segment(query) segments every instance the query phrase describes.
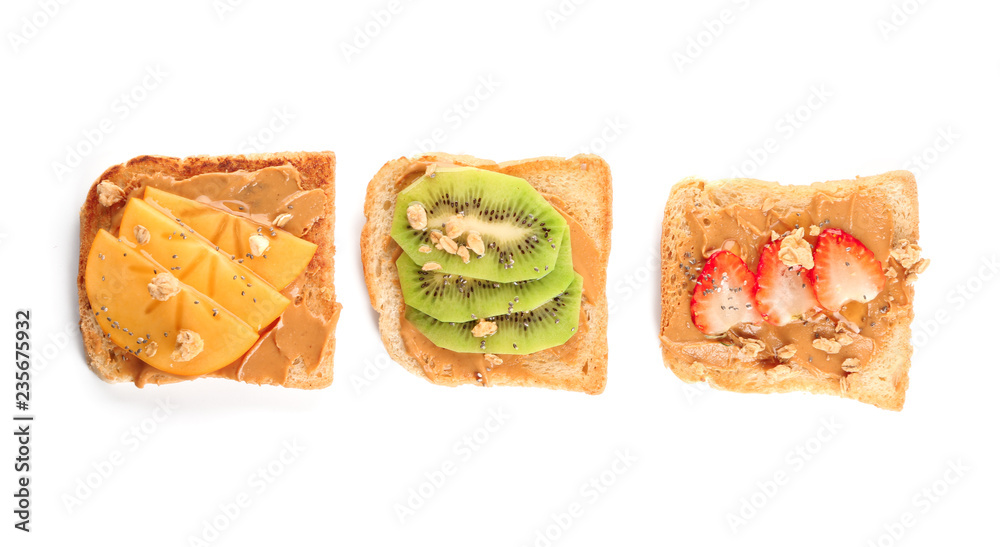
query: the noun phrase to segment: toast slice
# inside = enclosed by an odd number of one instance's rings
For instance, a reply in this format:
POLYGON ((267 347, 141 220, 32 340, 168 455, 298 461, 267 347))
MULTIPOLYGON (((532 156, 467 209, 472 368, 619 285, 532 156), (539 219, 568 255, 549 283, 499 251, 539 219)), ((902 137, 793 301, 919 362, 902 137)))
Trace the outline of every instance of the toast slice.
POLYGON ((397 183, 414 166, 424 163, 444 163, 490 170, 522 178, 540 192, 558 198, 566 212, 582 225, 596 245, 599 254, 594 274, 599 294, 590 295, 582 305, 588 328, 577 333, 573 338, 579 346, 578 358, 564 363, 548 350, 535 353, 521 365, 501 366, 493 370, 490 381, 492 385, 534 386, 583 392, 593 394, 601 393, 605 387, 608 355, 607 328, 606 270, 610 251, 612 219, 612 194, 610 169, 604 160, 595 155, 578 155, 572 158, 546 157, 501 163, 464 156, 435 153, 411 159, 402 158, 388 162, 380 169, 368 185, 364 211, 367 220, 362 232, 361 247, 365 278, 373 308, 378 312, 381 337, 389 355, 411 373, 439 384, 452 386, 474 382, 453 377, 430 379, 416 358, 407 351, 401 332, 401 317, 404 307, 395 261, 398 246, 390 235, 397 193, 403 189, 397 183))
MULTIPOLYGON (((917 190, 913 175, 907 171, 893 171, 882 175, 794 186, 749 179, 735 179, 710 182, 696 178, 685 179, 674 186, 665 208, 661 246, 662 267, 661 288, 661 340, 664 363, 685 382, 706 381, 715 388, 746 393, 769 393, 799 391, 836 395, 894 410, 902 409, 907 387, 912 347, 910 342, 914 277, 927 266, 927 261, 919 259, 917 190), (863 369, 849 372, 845 364, 841 377, 820 374, 801 366, 783 364, 774 348, 767 347, 759 353, 743 351, 739 340, 702 336, 691 324, 690 303, 697 273, 707 256, 696 244, 696 233, 705 233, 700 226, 692 226, 694 208, 712 214, 728 208, 742 207, 758 211, 783 211, 786 215, 805 210, 814 199, 851 200, 851 217, 855 215, 853 203, 862 203, 885 218, 882 240, 867 244, 882 249, 883 266, 890 284, 897 280, 896 292, 904 298, 889 298, 895 314, 874 342, 875 348, 863 369), (683 329, 703 339, 693 343, 683 329), (682 337, 689 338, 684 345, 677 341, 682 337), (712 354, 712 359, 694 358, 712 354)), ((751 272, 756 272, 757 249, 743 249, 743 257, 751 272)), ((862 325, 876 326, 875 320, 868 317, 862 325)), ((845 220, 833 218, 833 226, 845 220)))
MULTIPOLYGON (((266 167, 290 164, 299 171, 303 190, 322 189, 326 199, 325 212, 302 238, 319 246, 304 273, 298 297, 312 314, 332 323, 330 335, 326 338, 320 362, 310 371, 299 358, 293 362, 281 386, 305 389, 323 388, 332 384, 335 324, 341 307, 336 301, 334 288, 335 156, 333 152, 293 152, 242 155, 175 157, 140 156, 106 170, 91 186, 80 212, 80 251, 78 280, 80 323, 88 364, 99 377, 109 383, 128 382, 162 384, 177 382, 186 379, 156 370, 121 350, 105 337, 97 324, 85 288, 85 273, 91 245, 99 229, 112 230, 114 216, 121 206, 105 207, 99 203, 98 183, 107 181, 121 188, 125 195, 138 188, 137 176, 161 174, 180 180, 200 174, 258 170, 266 167)), ((224 372, 230 366, 204 377, 232 377, 224 372)))

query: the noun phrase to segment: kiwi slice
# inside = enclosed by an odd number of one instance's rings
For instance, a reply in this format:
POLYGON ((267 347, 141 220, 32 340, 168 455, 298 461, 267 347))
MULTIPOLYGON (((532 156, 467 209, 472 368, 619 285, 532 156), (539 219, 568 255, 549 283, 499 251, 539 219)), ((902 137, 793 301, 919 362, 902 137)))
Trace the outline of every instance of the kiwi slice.
POLYGON ((461 167, 441 167, 431 175, 422 176, 398 194, 391 235, 406 254, 418 265, 439 264, 441 272, 501 283, 541 278, 555 266, 564 232, 568 231, 565 219, 533 188, 523 179, 491 171, 461 167), (468 252, 468 264, 462 255, 468 252))
POLYGON ((471 333, 480 321, 456 322, 445 322, 439 321, 410 306, 406 307, 406 319, 438 347, 458 352, 469 353, 528 354, 564 344, 576 331, 579 323, 583 278, 575 273, 575 278, 564 292, 532 310, 485 318, 497 326, 496 333, 485 337, 476 337, 471 333))
POLYGON ((461 322, 534 309, 566 290, 574 278, 570 236, 566 230, 561 243, 559 255, 554 267, 539 279, 504 283, 488 281, 435 271, 429 272, 423 270, 403 253, 396 262, 405 303, 442 322, 461 322))

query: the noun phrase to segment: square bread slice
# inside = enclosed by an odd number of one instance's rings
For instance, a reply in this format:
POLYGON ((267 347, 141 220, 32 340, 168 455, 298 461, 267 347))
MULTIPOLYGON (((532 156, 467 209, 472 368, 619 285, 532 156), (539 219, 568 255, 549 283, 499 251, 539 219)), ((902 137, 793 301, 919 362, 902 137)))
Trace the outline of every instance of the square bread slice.
MULTIPOLYGON (((600 294, 590 296, 583 306, 589 327, 576 334, 580 350, 578 360, 563 363, 547 350, 535 353, 518 371, 504 364, 491 371, 490 384, 543 387, 598 394, 605 388, 608 356, 607 327, 606 271, 610 250, 612 219, 612 193, 610 169, 604 160, 595 155, 578 155, 571 158, 545 157, 501 163, 464 156, 434 153, 410 159, 402 158, 388 162, 381 168, 368 185, 364 210, 367 220, 362 232, 361 247, 365 278, 373 307, 378 312, 381 337, 389 355, 411 373, 429 380, 418 360, 408 353, 400 332, 400 320, 404 307, 395 261, 397 246, 390 234, 397 193, 404 188, 397 188, 397 180, 414 165, 424 163, 447 163, 495 171, 522 178, 540 192, 558 197, 565 206, 566 212, 581 224, 594 241, 599 252, 599 264, 594 273, 600 294)), ((452 377, 439 379, 436 383, 452 386, 474 382, 452 377)))
MULTIPOLYGON (((90 247, 99 229, 111 230, 113 216, 120 206, 110 208, 99 204, 97 185, 104 180, 119 186, 126 194, 139 185, 134 180, 136 176, 161 173, 179 180, 206 173, 253 171, 272 166, 292 165, 299 171, 304 190, 322 189, 326 197, 326 212, 303 237, 319 246, 306 270, 301 292, 305 304, 314 315, 335 321, 341 307, 336 301, 334 286, 335 156, 333 152, 290 152, 240 155, 175 157, 140 156, 106 170, 91 186, 80 212, 80 246, 78 284, 78 295, 81 318, 80 324, 89 366, 102 379, 110 383, 135 382, 143 371, 142 383, 165 384, 183 380, 171 375, 151 370, 138 359, 123 352, 104 336, 94 317, 85 289, 84 276, 90 247)), ((292 365, 283 386, 304 389, 324 388, 332 384, 335 335, 327 339, 319 365, 311 373, 298 358, 292 365)), ((204 377, 227 377, 217 372, 204 377)))
MULTIPOLYGON (((718 389, 749 393, 770 393, 800 391, 836 395, 894 410, 901 410, 904 401, 912 352, 911 336, 913 281, 928 261, 918 259, 919 247, 917 188, 913 175, 907 171, 893 171, 882 175, 794 186, 749 179, 733 179, 710 182, 697 178, 685 179, 674 186, 665 208, 661 244, 662 269, 661 286, 661 343, 664 362, 678 377, 687 382, 707 382, 718 389), (690 303, 696 275, 690 272, 704 264, 706 257, 696 248, 688 214, 696 204, 713 211, 732 206, 781 211, 806 207, 819 194, 835 200, 849 199, 853 195, 872 203, 892 220, 891 241, 879 244, 892 249, 882 266, 889 276, 899 274, 906 299, 883 339, 874 340, 875 348, 868 366, 839 378, 818 374, 803 367, 783 365, 772 347, 749 359, 733 341, 705 339, 703 349, 716 357, 710 362, 700 362, 677 348, 670 336, 671 320, 691 328, 690 303)), ((746 263, 755 273, 756 249, 746 263)))

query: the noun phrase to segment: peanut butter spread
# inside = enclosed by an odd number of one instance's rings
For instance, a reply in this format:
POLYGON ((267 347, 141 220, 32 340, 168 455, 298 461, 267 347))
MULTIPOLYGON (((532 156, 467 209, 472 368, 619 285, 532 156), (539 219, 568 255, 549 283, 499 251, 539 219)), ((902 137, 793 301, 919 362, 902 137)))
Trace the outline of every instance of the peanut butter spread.
MULTIPOLYGON (((324 213, 327 198, 321 189, 302 191, 300 174, 292 165, 268 167, 253 172, 207 173, 180 180, 161 174, 136 176, 137 185, 127 197, 141 197, 148 186, 201 202, 238 216, 243 216, 261 224, 272 225, 277 218, 283 229, 300 237, 306 234, 324 213)), ((261 331, 259 340, 240 359, 206 376, 227 378, 255 384, 284 384, 292 367, 301 364, 308 373, 315 371, 323 359, 339 317, 340 309, 339 303, 329 317, 318 316, 308 309, 301 293, 304 279, 316 270, 318 260, 314 259, 303 274, 280 292, 292 301, 279 318, 261 331)), ((170 374, 140 362, 140 368, 135 375, 135 384, 139 387, 163 377, 185 380, 197 378, 170 374)), ((111 233, 118 233, 123 211, 118 210, 112 220, 111 233)))
MULTIPOLYGON (((281 228, 301 238, 324 213, 326 198, 321 189, 301 190, 301 177, 294 165, 264 167, 254 172, 240 171, 228 173, 207 173, 180 180, 162 174, 138 175, 135 180, 139 185, 132 195, 141 195, 147 185, 190 199, 204 203, 235 215, 245 217, 265 225, 272 225, 282 214, 281 228)), ((116 226, 120 221, 120 211, 114 221, 116 226)))
POLYGON ((797 369, 819 376, 838 380, 852 373, 864 370, 895 323, 910 313, 907 305, 912 297, 912 287, 905 283, 906 269, 892 255, 893 220, 890 213, 875 199, 861 194, 838 200, 822 194, 813 198, 804 208, 764 209, 733 205, 722 207, 699 202, 685 215, 691 230, 690 246, 665 259, 677 262, 683 277, 671 276, 670 282, 682 287, 677 308, 663 311, 668 315, 660 335, 664 348, 688 363, 696 362, 709 369, 736 370, 752 366, 761 367, 770 379, 797 369), (796 232, 803 227, 802 238, 814 247, 819 231, 829 228, 839 228, 854 236, 872 251, 888 275, 886 286, 875 299, 867 303, 851 302, 838 312, 817 309, 809 316, 783 326, 766 323, 740 323, 723 336, 710 337, 698 330, 691 321, 690 298, 703 263, 716 250, 724 248, 741 257, 752 272, 756 272, 760 248, 773 238, 796 232))
MULTIPOLYGON (((472 381, 485 386, 491 385, 490 376, 502 368, 505 378, 531 380, 533 374, 528 365, 535 361, 577 363, 580 350, 581 333, 588 329, 588 315, 582 306, 577 331, 565 344, 527 355, 463 353, 440 348, 424 336, 419 330, 406 320, 404 311, 400 316, 400 333, 406 349, 420 364, 427 378, 434 383, 445 384, 466 383, 472 381)), ((601 255, 594 241, 583 226, 566 212, 565 205, 557 196, 542 194, 566 219, 570 230, 573 264, 574 270, 584 278, 583 303, 592 303, 600 288, 601 255)), ((396 188, 404 188, 427 169, 427 164, 418 164, 411 167, 401 178, 396 188)), ((392 242, 397 257, 401 250, 392 242)))
POLYGON ((249 383, 262 384, 283 384, 292 365, 301 361, 308 373, 314 372, 322 359, 326 340, 332 332, 335 321, 325 321, 310 312, 304 304, 289 306, 282 315, 244 356, 235 371, 235 379, 249 383))

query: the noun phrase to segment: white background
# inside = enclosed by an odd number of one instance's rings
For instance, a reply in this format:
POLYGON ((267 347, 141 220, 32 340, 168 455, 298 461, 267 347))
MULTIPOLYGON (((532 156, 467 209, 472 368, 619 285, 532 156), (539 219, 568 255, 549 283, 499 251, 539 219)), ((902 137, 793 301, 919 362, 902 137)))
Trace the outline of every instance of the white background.
MULTIPOLYGON (((209 0, 165 2, 71 2, 44 16, 45 0, 4 1, 2 17, 4 215, 0 216, 0 255, 3 265, 2 338, 12 345, 15 308, 32 309, 35 368, 33 387, 32 534, 13 531, 14 436, 1 440, 4 545, 188 545, 207 534, 209 545, 715 545, 730 544, 909 545, 972 544, 995 536, 998 449, 995 334, 997 283, 983 260, 997 260, 997 124, 1000 66, 996 3, 895 0, 827 2, 569 2, 370 1, 323 7, 317 2, 278 2, 209 0), (77 212, 89 185, 107 167, 141 154, 224 154, 252 151, 331 150, 337 152, 337 294, 344 307, 337 335, 334 385, 315 393, 210 380, 146 389, 104 384, 86 367, 76 324, 77 212), (729 177, 738 168, 757 178, 798 184, 911 167, 918 175, 923 250, 933 263, 917 284, 915 353, 906 408, 898 414, 834 397, 738 395, 685 385, 663 366, 659 350, 659 227, 670 186, 684 176, 729 177), (541 389, 436 388, 386 360, 361 275, 359 246, 365 185, 384 162, 422 147, 500 160, 595 150, 613 167, 615 219, 608 292, 611 300, 609 384, 600 397, 541 389), (451 464, 454 470, 403 523, 398 512, 434 473, 451 464), (250 503, 231 519, 221 510, 245 492, 250 503), (270 466, 281 473, 262 488, 257 469, 270 466), (305 447, 280 465, 283 442, 305 447), (122 456, 106 478, 97 474, 117 452, 122 456), (156 423, 157 405, 173 405, 168 417, 156 423), (204 527, 214 521, 226 528, 214 538, 204 527), (489 419, 491 411, 505 416, 497 429, 489 419), (731 524, 742 508, 746 525, 731 524), (788 478, 772 488, 776 472, 788 478)), ((13 415, 11 365, 6 365, 1 416, 13 415)))

